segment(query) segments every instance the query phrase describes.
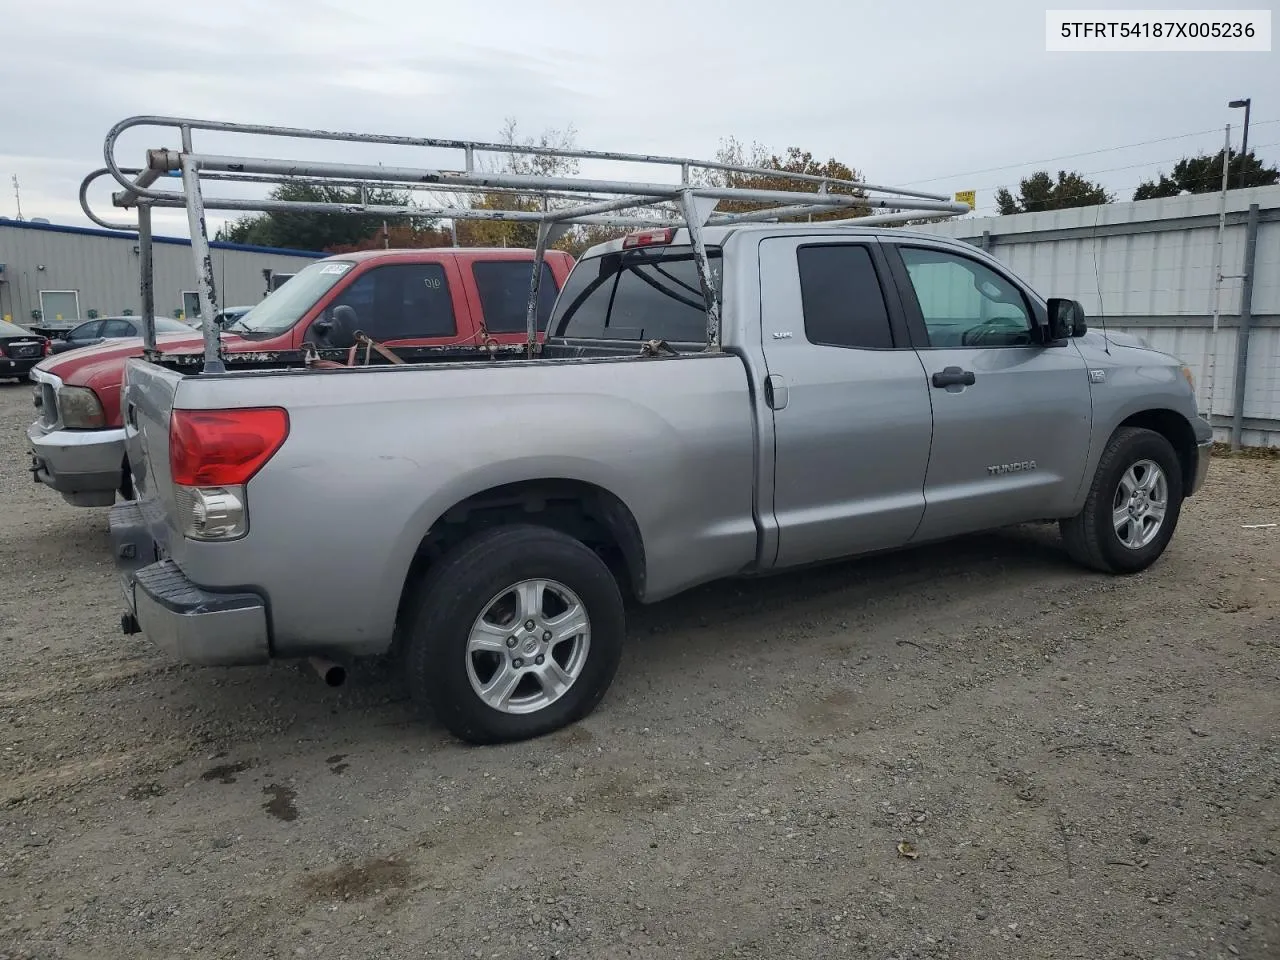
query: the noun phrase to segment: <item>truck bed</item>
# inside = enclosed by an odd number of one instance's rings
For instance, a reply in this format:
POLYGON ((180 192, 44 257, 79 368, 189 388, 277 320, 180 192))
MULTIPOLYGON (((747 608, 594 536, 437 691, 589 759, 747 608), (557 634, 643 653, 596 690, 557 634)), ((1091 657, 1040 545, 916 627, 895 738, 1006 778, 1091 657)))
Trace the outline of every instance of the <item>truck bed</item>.
POLYGON ((758 538, 755 494, 758 465, 756 408, 743 359, 725 352, 641 358, 632 343, 626 356, 586 356, 586 350, 563 344, 542 358, 319 370, 281 369, 189 376, 140 360, 129 360, 125 385, 126 443, 142 510, 157 546, 156 557, 174 559, 189 578, 210 590, 249 591, 270 580, 273 621, 290 626, 271 635, 273 655, 296 655, 333 649, 377 653, 389 646, 406 573, 428 530, 454 505, 483 492, 515 483, 552 478, 609 491, 625 504, 644 537, 647 600, 659 599, 699 582, 733 574, 755 563, 758 538), (191 541, 170 526, 180 513, 169 474, 170 410, 283 406, 290 418, 289 438, 245 488, 250 522, 246 536, 232 543, 191 541), (302 555, 311 565, 281 577, 280 566, 302 555))

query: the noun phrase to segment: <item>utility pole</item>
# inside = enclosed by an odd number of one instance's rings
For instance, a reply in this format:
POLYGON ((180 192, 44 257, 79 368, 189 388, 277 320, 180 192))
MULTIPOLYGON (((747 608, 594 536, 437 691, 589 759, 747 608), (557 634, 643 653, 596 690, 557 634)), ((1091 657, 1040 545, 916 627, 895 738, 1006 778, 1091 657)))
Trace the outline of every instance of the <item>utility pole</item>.
POLYGON ((11 178, 14 189, 17 209, 16 217, 17 221, 23 221, 23 217, 21 207, 19 177, 15 174, 11 178))
POLYGON ((1218 227, 1213 270, 1213 317, 1211 334, 1206 345, 1205 355, 1207 403, 1206 417, 1212 426, 1213 420, 1217 347, 1216 343, 1220 325, 1223 252, 1226 217, 1229 171, 1230 123, 1225 129, 1221 189, 1219 207, 1218 227))
POLYGON ((1242 160, 1239 186, 1244 187, 1244 182, 1248 151, 1248 136, 1251 102, 1251 98, 1236 99, 1229 102, 1229 109, 1243 108, 1245 112, 1243 128, 1241 156, 1242 160))

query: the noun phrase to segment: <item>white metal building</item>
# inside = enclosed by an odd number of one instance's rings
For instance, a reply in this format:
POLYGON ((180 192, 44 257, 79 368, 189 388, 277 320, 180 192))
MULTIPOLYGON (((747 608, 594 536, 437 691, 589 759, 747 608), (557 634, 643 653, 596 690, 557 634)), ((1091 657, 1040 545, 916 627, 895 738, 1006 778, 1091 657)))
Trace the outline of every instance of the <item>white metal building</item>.
MULTIPOLYGON (((0 317, 23 326, 88 319, 93 311, 100 316, 141 313, 138 243, 137 234, 0 218, 0 317)), ((211 242, 220 306, 253 305, 263 298, 268 288, 264 272, 293 273, 322 254, 229 243, 211 242)), ((196 276, 189 239, 153 236, 155 308, 158 315, 197 315, 196 276)))

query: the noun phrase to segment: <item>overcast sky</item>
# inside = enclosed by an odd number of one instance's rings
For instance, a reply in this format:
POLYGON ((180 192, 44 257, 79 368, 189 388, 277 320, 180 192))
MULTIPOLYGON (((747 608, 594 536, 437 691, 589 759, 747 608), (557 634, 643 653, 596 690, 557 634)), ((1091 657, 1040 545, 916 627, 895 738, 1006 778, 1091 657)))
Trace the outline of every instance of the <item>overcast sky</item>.
MULTIPOLYGON (((1226 109, 1230 98, 1254 97, 1250 141, 1272 163, 1280 158, 1280 54, 1046 53, 1045 5, 1018 0, 916 2, 664 0, 619 4, 569 0, 372 0, 341 4, 320 0, 115 5, 85 0, 0 0, 0 217, 16 214, 10 175, 20 177, 23 216, 84 225, 75 194, 82 176, 102 163, 102 138, 114 121, 144 113, 421 136, 494 139, 508 115, 528 134, 573 124, 581 147, 712 157, 722 136, 758 141, 779 153, 792 144, 846 162, 870 181, 946 191, 977 188, 979 213, 992 212, 994 190, 1038 168, 1080 170, 1129 200, 1135 184, 1189 152, 1218 150, 1228 120, 1236 143, 1243 111, 1226 109)), ((309 156, 394 164, 413 160, 396 150, 320 150, 312 143, 309 156)), ((141 163, 143 148, 178 144, 153 135, 121 141, 121 162, 141 163)), ((159 211, 157 232, 185 234, 182 214, 159 211)), ((221 146, 215 138, 196 142, 211 151, 221 146)), ((1135 6, 1094 0, 1092 8, 1135 6)))

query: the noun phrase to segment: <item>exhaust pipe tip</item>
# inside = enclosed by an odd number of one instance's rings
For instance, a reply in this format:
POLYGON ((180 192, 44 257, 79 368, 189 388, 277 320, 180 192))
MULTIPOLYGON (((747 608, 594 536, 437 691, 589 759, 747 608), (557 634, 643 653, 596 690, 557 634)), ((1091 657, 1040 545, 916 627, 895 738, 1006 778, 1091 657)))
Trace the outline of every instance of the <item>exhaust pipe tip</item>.
POLYGON ((347 672, 345 666, 323 658, 311 657, 309 662, 317 674, 327 686, 335 688, 341 686, 345 683, 347 672))

